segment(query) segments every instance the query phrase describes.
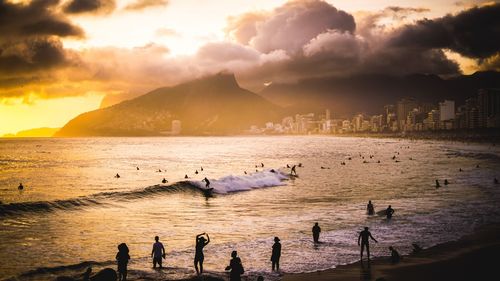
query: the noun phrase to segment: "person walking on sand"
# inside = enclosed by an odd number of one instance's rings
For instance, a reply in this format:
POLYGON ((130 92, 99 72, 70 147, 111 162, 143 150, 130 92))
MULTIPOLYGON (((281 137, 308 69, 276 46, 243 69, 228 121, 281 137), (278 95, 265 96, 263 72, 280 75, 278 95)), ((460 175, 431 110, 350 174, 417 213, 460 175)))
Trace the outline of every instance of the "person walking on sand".
POLYGON ((230 281, 241 281, 241 276, 244 272, 244 268, 242 264, 241 260, 237 255, 237 251, 232 251, 231 255, 232 259, 231 258, 230 263, 225 269, 226 271, 231 269, 230 274, 230 281))
POLYGON ((198 234, 196 237, 195 256, 194 261, 194 265, 198 276, 199 275, 203 273, 203 263, 204 259, 203 248, 207 245, 209 244, 210 240, 209 235, 205 233, 201 233, 203 234, 198 234), (206 239, 202 236, 206 235, 208 239, 206 239), (199 267, 198 269, 198 265, 199 263, 199 267))
POLYGON ((160 265, 159 266, 159 268, 162 268, 162 258, 165 259, 165 249, 162 243, 160 242, 159 241, 159 237, 157 236, 155 236, 155 241, 156 241, 153 245, 151 255, 153 258, 153 268, 156 268, 156 264, 160 265))
POLYGON ((386 215, 387 219, 391 219, 395 211, 394 212, 394 208, 393 210, 390 204, 386 210, 386 215))
POLYGON ((368 215, 374 215, 375 211, 374 212, 374 207, 371 201, 370 199, 367 205, 367 211, 368 215))
POLYGON ((319 236, 321 231, 321 227, 320 229, 319 225, 317 221, 313 227, 312 226, 313 239, 314 243, 319 243, 319 236))
POLYGON ((278 270, 279 272, 279 262, 281 254, 281 244, 279 243, 280 239, 277 237, 275 237, 274 240, 275 243, 273 244, 272 249, 272 255, 270 261, 271 259, 272 265, 272 271, 275 271, 275 267, 277 272, 278 270))
POLYGON ((370 238, 377 243, 379 242, 371 235, 371 234, 368 227, 365 227, 363 231, 361 231, 358 237, 358 246, 361 246, 360 253, 361 261, 362 261, 364 249, 365 247, 367 253, 368 261, 370 261, 369 239, 370 238))
POLYGON ((118 245, 118 254, 117 252, 116 257, 118 268, 118 281, 126 281, 127 279, 127 268, 128 262, 130 258, 129 254, 129 250, 126 244, 122 243, 118 245))

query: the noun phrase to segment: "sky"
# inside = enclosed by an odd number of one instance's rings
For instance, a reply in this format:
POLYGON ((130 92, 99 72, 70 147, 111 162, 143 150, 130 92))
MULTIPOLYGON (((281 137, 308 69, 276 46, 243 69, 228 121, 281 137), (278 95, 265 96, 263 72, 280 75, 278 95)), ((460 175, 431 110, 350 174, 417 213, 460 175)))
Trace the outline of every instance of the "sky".
POLYGON ((267 0, 0 0, 0 135, 38 127, 60 127, 81 113, 99 108, 101 104, 143 94, 158 87, 167 86, 223 71, 234 72, 241 86, 256 91, 273 82, 288 83, 311 77, 332 76, 346 76, 367 73, 402 75, 414 73, 431 73, 445 77, 473 73, 480 70, 500 70, 500 1, 442 0, 425 1, 409 0, 356 0, 334 1, 309 0, 301 1, 267 0))

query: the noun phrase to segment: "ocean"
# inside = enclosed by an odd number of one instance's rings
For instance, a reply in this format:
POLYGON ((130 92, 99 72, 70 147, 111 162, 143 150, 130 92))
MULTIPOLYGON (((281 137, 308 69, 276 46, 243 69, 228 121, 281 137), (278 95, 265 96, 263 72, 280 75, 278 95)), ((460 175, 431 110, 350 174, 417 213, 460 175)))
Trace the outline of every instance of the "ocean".
POLYGON ((411 252, 413 242, 426 247, 457 239, 482 225, 495 224, 500 221, 500 186, 493 183, 493 178, 500 178, 500 150, 497 146, 433 141, 317 136, 270 136, 266 137, 179 137, 155 138, 0 139, 0 279, 29 280, 51 280, 60 275, 77 276, 91 264, 95 270, 113 266, 118 244, 126 243, 130 250, 131 260, 128 267, 132 275, 147 277, 160 275, 164 278, 179 279, 194 275, 193 260, 196 234, 207 232, 212 242, 205 248, 205 271, 221 275, 229 261, 231 250, 237 250, 247 273, 265 275, 268 280, 280 279, 271 270, 270 255, 274 237, 279 236, 282 244, 281 270, 286 273, 319 271, 359 260, 358 233, 366 225, 379 243, 371 245, 372 256, 387 256, 391 245, 404 254, 411 252), (159 272, 152 269, 150 254, 156 234, 164 244, 167 252, 164 271, 159 272), (366 209, 367 200, 372 200, 377 212, 391 205, 395 212, 393 219, 389 220, 382 216, 367 216, 366 209), (313 244, 311 229, 316 221, 322 229, 319 245, 313 244), (201 180, 207 176, 214 190, 210 197, 199 189, 205 185, 201 180), (289 167, 301 163, 297 168, 298 177, 289 177, 289 167), (435 188, 435 179, 440 180, 441 188, 435 188), (24 185, 24 190, 17 190, 20 183, 24 185), (160 183, 164 177, 169 183, 160 183), (446 178, 450 185, 443 185, 446 178))

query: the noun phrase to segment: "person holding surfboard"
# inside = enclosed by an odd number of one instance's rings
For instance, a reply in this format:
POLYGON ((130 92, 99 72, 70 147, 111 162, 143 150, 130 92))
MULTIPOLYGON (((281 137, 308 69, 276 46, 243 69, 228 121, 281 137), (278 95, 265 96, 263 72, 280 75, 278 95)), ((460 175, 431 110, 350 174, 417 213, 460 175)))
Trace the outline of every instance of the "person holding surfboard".
POLYGON ((395 211, 394 212, 394 208, 393 210, 390 204, 386 210, 386 215, 387 219, 391 219, 395 211))

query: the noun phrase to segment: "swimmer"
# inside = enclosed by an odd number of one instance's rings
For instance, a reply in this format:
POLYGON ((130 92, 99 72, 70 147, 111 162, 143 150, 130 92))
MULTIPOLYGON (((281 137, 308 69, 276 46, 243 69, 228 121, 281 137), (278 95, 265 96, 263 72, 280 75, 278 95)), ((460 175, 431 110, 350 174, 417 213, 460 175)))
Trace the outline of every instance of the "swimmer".
POLYGON ((244 171, 245 176, 247 173, 247 171, 244 171))
POLYGON ((444 185, 448 185, 449 183, 447 179, 444 180, 444 185))
POLYGON ((119 176, 118 172, 115 176, 115 178, 120 178, 120 174, 119 176))
POLYGON ((203 171, 203 167, 202 168, 201 166, 200 171, 203 171))
POLYGON ((198 174, 198 170, 197 171, 196 169, 195 174, 198 174))
POLYGON ((140 170, 139 167, 136 167, 136 170, 140 170))
POLYGON ((261 163, 261 167, 264 167, 264 165, 265 164, 261 163))
POLYGON ((24 188, 24 187, 21 182, 18 187, 18 190, 23 190, 24 188))
POLYGON ((163 178, 162 183, 164 184, 168 182, 165 178, 163 178))
POLYGON ((186 173, 184 178, 186 179, 189 178, 187 174, 186 173))
POLYGON ((435 183, 435 187, 438 188, 440 187, 440 184, 438 180, 436 178, 435 183))

